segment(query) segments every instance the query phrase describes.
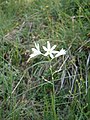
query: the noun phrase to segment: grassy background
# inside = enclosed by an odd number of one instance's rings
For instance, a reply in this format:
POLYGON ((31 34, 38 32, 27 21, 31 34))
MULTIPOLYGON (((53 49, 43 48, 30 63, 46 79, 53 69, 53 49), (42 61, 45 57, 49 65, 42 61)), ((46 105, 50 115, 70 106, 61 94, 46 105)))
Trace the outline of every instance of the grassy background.
POLYGON ((57 44, 59 49, 63 47, 68 51, 67 55, 58 59, 54 60, 51 64, 53 65, 53 71, 59 69, 63 62, 65 62, 64 66, 63 66, 62 70, 54 75, 55 99, 55 103, 56 119, 59 120, 90 120, 90 4, 89 0, 36 0, 32 1, 28 0, 0 0, 0 120, 55 120, 53 112, 53 106, 51 98, 52 89, 52 85, 46 82, 42 77, 43 77, 49 81, 51 80, 51 76, 49 68, 49 64, 47 60, 41 57, 36 58, 32 60, 27 64, 26 62, 28 59, 31 52, 31 49, 34 44, 34 41, 40 43, 41 46, 46 44, 47 39, 53 44, 57 44))

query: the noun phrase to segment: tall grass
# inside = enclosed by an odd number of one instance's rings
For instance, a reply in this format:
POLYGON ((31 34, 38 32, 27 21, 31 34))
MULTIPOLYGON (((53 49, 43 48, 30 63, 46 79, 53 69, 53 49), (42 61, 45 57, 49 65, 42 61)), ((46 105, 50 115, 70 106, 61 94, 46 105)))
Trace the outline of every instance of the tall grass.
POLYGON ((27 0, 1 0, 0 3, 0 120, 89 120, 90 118, 90 66, 90 6, 89 0, 73 0, 75 1, 67 0, 35 0, 31 1, 27 0), (50 41, 52 45, 54 44, 58 45, 57 50, 61 49, 62 47, 67 50, 66 56, 58 58, 53 61, 49 64, 48 59, 38 56, 37 58, 31 59, 29 63, 27 63, 30 53, 35 41, 36 42, 40 43, 40 46, 45 45, 46 41, 50 41), (52 66, 50 69, 50 64, 52 66))

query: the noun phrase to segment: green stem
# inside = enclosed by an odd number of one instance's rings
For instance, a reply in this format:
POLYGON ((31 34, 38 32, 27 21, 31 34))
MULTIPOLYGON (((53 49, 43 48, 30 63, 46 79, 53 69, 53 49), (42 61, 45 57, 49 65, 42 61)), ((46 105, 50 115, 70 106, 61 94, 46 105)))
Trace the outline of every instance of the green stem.
POLYGON ((52 85, 53 89, 51 93, 52 106, 53 113, 54 117, 54 120, 57 120, 56 112, 55 107, 55 91, 54 80, 53 73, 52 69, 51 60, 49 60, 50 62, 50 66, 51 78, 53 85, 52 83, 53 87, 52 85))

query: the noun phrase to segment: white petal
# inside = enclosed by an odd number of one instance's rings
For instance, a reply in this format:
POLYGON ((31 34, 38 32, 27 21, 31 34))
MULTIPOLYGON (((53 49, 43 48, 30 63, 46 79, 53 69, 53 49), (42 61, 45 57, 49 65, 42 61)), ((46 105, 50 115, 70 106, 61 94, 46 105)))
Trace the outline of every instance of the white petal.
POLYGON ((66 53, 66 51, 62 48, 56 55, 55 57, 59 57, 59 56, 67 54, 66 53))
POLYGON ((48 49, 44 46, 43 47, 43 48, 46 52, 48 49))
POLYGON ((41 54, 42 53, 38 51, 30 55, 30 58, 32 58, 41 54))
POLYGON ((50 49, 50 43, 51 42, 47 41, 47 48, 50 49))
POLYGON ((30 57, 31 58, 35 57, 36 55, 35 54, 31 54, 30 57))
POLYGON ((42 54, 39 50, 37 53, 38 55, 42 54))
POLYGON ((52 50, 54 51, 51 52, 55 54, 59 53, 59 51, 52 50))
POLYGON ((59 53, 58 54, 57 53, 55 57, 59 57, 60 56, 59 53))
POLYGON ((53 54, 51 52, 50 56, 53 60, 54 57, 53 54))
POLYGON ((37 47, 36 41, 35 43, 34 41, 35 47, 37 47))
POLYGON ((37 50, 40 50, 39 45, 39 44, 35 42, 36 43, 34 43, 37 50))
POLYGON ((48 55, 48 52, 47 52, 43 55, 46 56, 48 55))
POLYGON ((39 45, 38 43, 36 47, 39 51, 40 50, 39 45))
POLYGON ((50 49, 53 50, 56 48, 56 45, 55 45, 50 49))
POLYGON ((34 48, 32 48, 32 51, 34 52, 38 51, 34 48))
POLYGON ((61 55, 65 55, 66 53, 66 51, 62 48, 60 51, 61 55))

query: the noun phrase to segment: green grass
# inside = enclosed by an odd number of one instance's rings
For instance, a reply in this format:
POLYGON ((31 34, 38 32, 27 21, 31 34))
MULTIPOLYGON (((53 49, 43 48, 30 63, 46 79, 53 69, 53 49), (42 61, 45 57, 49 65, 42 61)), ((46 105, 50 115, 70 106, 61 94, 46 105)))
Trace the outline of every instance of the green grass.
POLYGON ((30 0, 32 1, 26 0, 0 0, 0 120, 90 120, 90 4, 89 0, 30 0), (49 63, 47 59, 42 57, 38 57, 31 60, 27 63, 29 56, 32 52, 31 49, 34 45, 34 41, 40 43, 40 46, 46 45, 46 41, 50 41, 52 45, 56 44, 59 51, 62 47, 68 51, 65 57, 61 57, 57 59, 55 59, 49 63), (54 72, 60 68, 61 65, 62 67, 62 71, 54 72), (50 64, 52 66, 50 70, 50 68, 50 64), (44 81, 48 80, 49 82, 44 81))

